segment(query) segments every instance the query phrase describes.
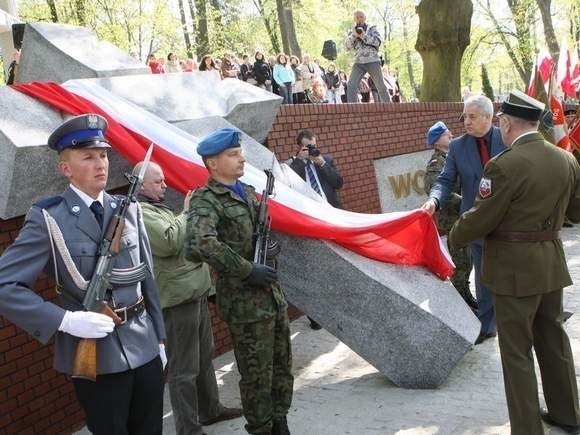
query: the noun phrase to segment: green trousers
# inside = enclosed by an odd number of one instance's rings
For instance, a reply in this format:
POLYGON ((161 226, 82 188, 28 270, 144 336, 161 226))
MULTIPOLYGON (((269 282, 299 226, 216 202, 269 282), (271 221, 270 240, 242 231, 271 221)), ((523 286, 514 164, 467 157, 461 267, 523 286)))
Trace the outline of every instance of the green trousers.
POLYGON ((568 337, 562 325, 562 289, 548 293, 524 297, 494 295, 500 349, 504 378, 504 382, 512 435, 540 435, 544 433, 540 415, 537 382, 535 372, 532 348, 534 349, 540 369, 545 400, 551 417, 557 422, 569 425, 580 425, 580 417, 577 388, 573 357, 568 337))
POLYGON ((273 419, 285 417, 291 405, 294 379, 291 370, 292 355, 291 350, 289 322, 287 313, 285 309, 272 318, 250 323, 229 323, 237 366, 241 377, 239 384, 241 400, 245 417, 247 421, 246 429, 249 434, 271 434, 273 419))

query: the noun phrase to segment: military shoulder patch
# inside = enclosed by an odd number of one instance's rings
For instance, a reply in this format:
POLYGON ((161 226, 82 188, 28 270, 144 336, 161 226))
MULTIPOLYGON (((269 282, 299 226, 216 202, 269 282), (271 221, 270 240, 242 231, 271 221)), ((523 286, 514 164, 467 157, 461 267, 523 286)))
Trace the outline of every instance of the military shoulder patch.
POLYGON ((42 199, 33 204, 36 206, 40 208, 45 209, 49 208, 58 204, 63 200, 63 196, 53 196, 55 197, 50 197, 42 199))
POLYGON ((479 195, 483 198, 487 198, 491 196, 493 192, 492 191, 492 180, 488 178, 482 177, 482 178, 479 185, 479 195))

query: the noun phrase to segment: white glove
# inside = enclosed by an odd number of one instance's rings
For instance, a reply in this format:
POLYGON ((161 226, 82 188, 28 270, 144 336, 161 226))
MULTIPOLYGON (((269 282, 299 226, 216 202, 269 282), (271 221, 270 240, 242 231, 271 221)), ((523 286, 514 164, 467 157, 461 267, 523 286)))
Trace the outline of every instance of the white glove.
POLYGON ((159 346, 159 355, 161 359, 162 363, 162 367, 164 371, 168 362, 165 349, 165 345, 162 343, 160 343, 159 346))
POLYGON ((93 312, 77 311, 66 311, 58 330, 81 338, 102 338, 114 330, 115 324, 111 318, 103 314, 93 312))

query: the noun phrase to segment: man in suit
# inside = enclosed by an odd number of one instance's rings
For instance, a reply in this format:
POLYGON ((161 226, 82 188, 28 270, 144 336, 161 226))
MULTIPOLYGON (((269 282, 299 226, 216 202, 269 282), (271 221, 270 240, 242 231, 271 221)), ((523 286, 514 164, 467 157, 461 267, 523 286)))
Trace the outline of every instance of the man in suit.
MULTIPOLYGON (((164 341, 165 332, 156 285, 151 273, 139 282, 112 285, 105 298, 109 307, 109 315, 84 311, 82 301, 96 264, 99 246, 109 223, 119 205, 119 199, 104 192, 108 176, 107 143, 104 136, 107 126, 105 118, 91 114, 74 117, 55 130, 48 140, 49 147, 59 153, 58 168, 71 184, 61 195, 40 201, 32 206, 18 237, 0 258, 0 314, 44 344, 55 336, 54 368, 71 376, 78 342, 82 338, 97 339, 97 381, 72 378, 78 399, 86 414, 88 429, 95 434, 162 434, 164 341), (55 278, 59 295, 58 303, 45 301, 31 289, 36 279, 45 268, 55 278)), ((114 259, 115 269, 127 269, 143 263, 152 271, 149 243, 138 205, 132 203, 127 214, 118 254, 114 259)))
MULTIPOLYGON (((315 134, 309 130, 301 130, 296 137, 296 142, 299 148, 296 154, 292 158, 289 165, 297 174, 309 184, 316 193, 320 195, 323 199, 334 207, 338 208, 342 208, 342 202, 337 192, 343 185, 343 178, 336 167, 332 156, 328 155, 322 155, 320 151, 317 147, 317 140, 315 134)), ((311 329, 318 330, 322 327, 313 319, 308 317, 311 329)))
POLYGON ((451 230, 449 240, 452 245, 462 246, 476 239, 485 238, 484 266, 482 279, 491 289, 494 295, 504 380, 512 435, 543 435, 541 418, 571 434, 580 434, 580 414, 573 356, 567 335, 563 327, 562 288, 572 284, 566 263, 560 232, 566 214, 574 221, 580 221, 580 167, 572 155, 548 143, 537 130, 544 104, 518 91, 512 91, 498 114, 503 141, 509 146, 508 150, 491 160, 486 167, 478 189, 478 197, 473 208, 464 214, 451 230), (540 409, 532 346, 538 359, 547 409, 540 409))
MULTIPOLYGON (((186 224, 191 191, 184 198, 183 212, 176 212, 164 201, 166 188, 164 172, 158 164, 151 162, 145 172, 139 198, 152 251, 156 277, 167 334, 167 347, 169 378, 169 390, 177 435, 204 435, 202 426, 242 416, 242 410, 238 408, 226 408, 220 403, 213 361, 214 344, 207 298, 213 286, 208 265, 199 261, 189 261, 185 259, 186 224)), ((138 174, 144 163, 140 162, 134 167, 133 174, 138 174)))
MULTIPOLYGON (((492 126, 493 110, 493 105, 490 99, 482 95, 475 95, 466 99, 462 116, 466 133, 451 141, 449 149, 443 170, 432 187, 427 201, 422 208, 433 215, 450 196, 453 192, 458 179, 461 187, 461 196, 460 215, 473 206, 485 164, 493 157, 502 152, 505 148, 499 128, 492 126)), ((469 245, 475 271, 476 296, 478 305, 477 316, 481 323, 481 332, 475 344, 479 344, 487 339, 496 336, 496 323, 492 297, 490 291, 481 281, 481 264, 483 248, 483 240, 475 240, 469 245)))
POLYGON ((296 137, 296 142, 299 148, 297 152, 290 162, 290 167, 303 179, 327 202, 337 208, 342 208, 342 202, 337 191, 343 187, 343 178, 336 167, 332 156, 328 155, 323 155, 317 147, 317 140, 315 134, 309 130, 301 130, 296 137))

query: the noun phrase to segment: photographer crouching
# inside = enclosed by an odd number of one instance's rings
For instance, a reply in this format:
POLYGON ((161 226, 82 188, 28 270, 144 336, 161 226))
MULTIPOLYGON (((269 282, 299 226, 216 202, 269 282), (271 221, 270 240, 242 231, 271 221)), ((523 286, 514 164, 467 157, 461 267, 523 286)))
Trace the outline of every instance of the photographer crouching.
POLYGON ((380 102, 390 103, 391 99, 388 92, 383 78, 380 58, 378 50, 382 42, 380 34, 375 25, 367 25, 365 13, 357 9, 354 13, 355 26, 349 33, 345 41, 345 46, 347 50, 354 50, 355 54, 354 62, 347 86, 347 100, 350 104, 358 102, 358 98, 357 91, 359 82, 365 73, 369 74, 376 86, 380 97, 380 102))

